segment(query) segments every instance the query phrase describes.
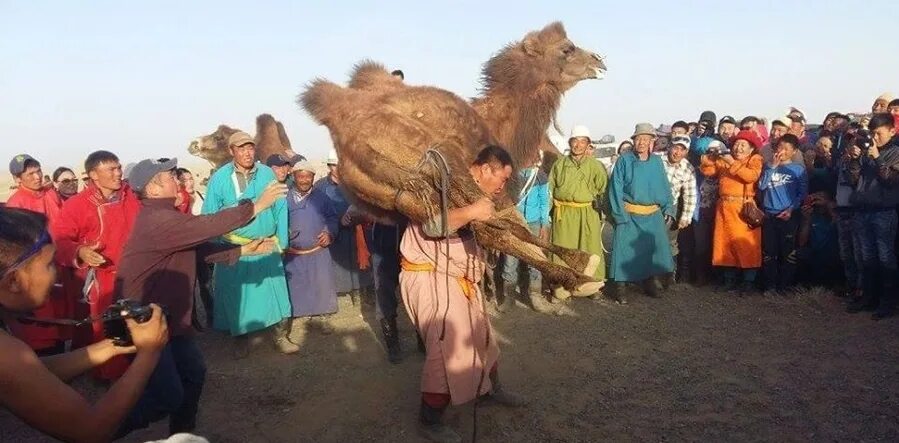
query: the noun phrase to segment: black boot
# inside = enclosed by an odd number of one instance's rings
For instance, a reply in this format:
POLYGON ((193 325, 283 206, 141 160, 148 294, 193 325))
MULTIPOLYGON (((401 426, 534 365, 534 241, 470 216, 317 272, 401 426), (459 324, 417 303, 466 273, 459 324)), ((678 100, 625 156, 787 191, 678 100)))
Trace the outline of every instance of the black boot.
POLYGON ((876 267, 866 267, 863 271, 863 288, 861 298, 850 303, 846 309, 848 313, 857 313, 863 311, 867 311, 874 310, 878 305, 878 293, 880 288, 879 273, 876 267))
POLYGON ((387 348, 388 359, 390 363, 397 364, 401 362, 403 358, 399 339, 397 326, 395 317, 391 318, 384 318, 380 321, 382 330, 387 348))
POLYGON ((499 405, 509 407, 521 407, 526 405, 527 401, 519 395, 505 390, 498 377, 498 372, 495 370, 488 374, 492 385, 492 388, 490 392, 482 398, 482 401, 489 402, 499 405))
POLYGON ((420 409, 419 426, 419 431, 422 436, 431 441, 453 443, 462 441, 461 437, 449 427, 442 423, 442 416, 445 408, 435 408, 422 401, 420 409))
POLYGON ((655 276, 653 276, 644 281, 643 284, 644 290, 646 295, 653 298, 660 298, 661 296, 660 284, 658 278, 655 276))
POLYGON ((627 301, 625 297, 625 283, 613 281, 609 281, 606 287, 605 294, 611 299, 619 304, 627 304, 627 301))
POLYGON ((879 320, 890 317, 894 314, 897 298, 896 269, 891 269, 881 268, 881 291, 878 305, 875 311, 872 315, 872 320, 879 320))

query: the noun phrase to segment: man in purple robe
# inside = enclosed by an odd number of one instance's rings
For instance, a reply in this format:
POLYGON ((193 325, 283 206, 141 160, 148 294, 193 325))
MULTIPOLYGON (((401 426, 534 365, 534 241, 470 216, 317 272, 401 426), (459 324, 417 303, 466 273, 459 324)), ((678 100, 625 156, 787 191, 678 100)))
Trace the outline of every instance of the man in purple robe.
POLYGON ((307 318, 326 334, 332 332, 325 315, 337 312, 337 291, 331 254, 328 248, 339 228, 339 217, 327 195, 321 191, 313 188, 315 173, 311 164, 307 162, 299 162, 293 168, 294 183, 287 195, 289 230, 289 243, 285 253, 284 265, 292 310, 292 318, 307 318))

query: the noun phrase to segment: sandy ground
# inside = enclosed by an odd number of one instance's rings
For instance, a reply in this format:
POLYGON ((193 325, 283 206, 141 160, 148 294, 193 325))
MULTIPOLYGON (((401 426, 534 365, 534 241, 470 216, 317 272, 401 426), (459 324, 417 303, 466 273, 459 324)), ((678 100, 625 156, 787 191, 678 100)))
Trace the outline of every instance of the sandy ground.
MULTIPOLYGON (((478 441, 898 441, 899 432, 899 319, 873 323, 866 314, 846 315, 839 299, 820 289, 795 296, 738 298, 705 290, 690 290, 668 293, 658 301, 635 294, 627 306, 573 299, 566 315, 540 315, 520 307, 494 321, 501 345, 501 372, 505 385, 531 399, 529 408, 512 410, 494 406, 477 408, 478 441)), ((256 349, 250 359, 237 361, 231 358, 230 339, 218 333, 205 333, 200 339, 208 361, 209 373, 197 432, 215 442, 376 441, 419 441, 415 431, 419 373, 423 357, 416 351, 413 333, 404 315, 401 324, 406 360, 400 365, 387 364, 379 335, 372 331, 374 316, 369 305, 355 306, 341 299, 340 312, 332 320, 338 331, 327 337, 296 324, 304 348, 298 356, 277 355, 267 343, 256 349)), ((0 413, 0 441, 46 442, 4 411, 0 413)), ((469 439, 472 431, 472 406, 468 405, 449 410, 446 421, 469 439)), ((161 437, 167 426, 160 424, 130 436, 124 441, 142 441, 161 437)), ((98 390, 85 380, 78 380, 77 388, 94 396, 98 390)))

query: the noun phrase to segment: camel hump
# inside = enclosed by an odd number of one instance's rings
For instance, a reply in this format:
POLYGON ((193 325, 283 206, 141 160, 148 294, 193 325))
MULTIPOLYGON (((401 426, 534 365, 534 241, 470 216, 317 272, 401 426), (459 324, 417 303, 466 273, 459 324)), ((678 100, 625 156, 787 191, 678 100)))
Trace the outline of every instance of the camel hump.
POLYGON ((363 60, 354 67, 348 86, 353 89, 372 91, 387 91, 402 88, 403 84, 402 80, 391 75, 383 65, 377 62, 370 60, 363 60))
POLYGON ((308 114, 320 124, 326 124, 338 117, 342 114, 341 110, 348 110, 351 105, 351 99, 349 90, 325 79, 318 78, 312 81, 303 93, 299 95, 297 102, 308 114))
POLYGON ((269 125, 275 125, 278 123, 272 115, 267 113, 264 113, 257 116, 256 120, 257 128, 261 127, 265 127, 269 125))

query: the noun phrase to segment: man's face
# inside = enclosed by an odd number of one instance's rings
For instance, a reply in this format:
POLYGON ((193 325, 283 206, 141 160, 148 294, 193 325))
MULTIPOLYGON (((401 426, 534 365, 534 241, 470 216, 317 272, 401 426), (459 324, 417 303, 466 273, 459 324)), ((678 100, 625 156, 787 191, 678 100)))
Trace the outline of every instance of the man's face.
POLYGON ((499 164, 495 167, 488 163, 478 166, 479 176, 477 181, 480 189, 489 196, 494 197, 501 193, 506 183, 512 175, 512 167, 509 165, 500 167, 499 164))
POLYGON ((26 189, 34 191, 40 191, 43 187, 43 175, 41 166, 37 165, 36 166, 32 165, 27 167, 24 172, 17 177, 16 181, 18 185, 26 189))
POLYGON ((880 126, 872 131, 873 140, 878 148, 882 147, 888 143, 896 134, 895 126, 880 126))
POLYGON ((274 172, 278 181, 282 183, 286 182, 288 176, 292 167, 291 165, 287 164, 288 165, 277 166, 273 166, 272 169, 274 172))
POLYGON ((579 157, 586 154, 590 144, 590 140, 586 137, 576 137, 569 140, 569 145, 571 152, 571 156, 579 157))
POLYGON ((681 127, 677 127, 672 129, 672 137, 677 136, 686 136, 688 130, 685 128, 681 127))
POLYGON ((181 185, 186 192, 191 194, 195 192, 195 182, 193 177, 191 173, 184 173, 181 178, 181 185))
POLYGON ((674 164, 678 163, 686 157, 688 150, 684 145, 680 144, 676 144, 670 147, 668 157, 670 163, 674 164))
POLYGON ((838 117, 834 119, 834 130, 837 131, 841 131, 847 129, 848 126, 850 122, 848 119, 842 117, 838 117))
POLYGON ((112 191, 116 191, 122 188, 122 176, 123 176, 121 164, 117 161, 101 163, 93 170, 88 173, 89 176, 94 184, 101 189, 112 191))
POLYGON ((872 106, 872 112, 875 113, 880 113, 887 112, 888 103, 890 103, 888 101, 881 99, 877 99, 872 106))
POLYGON ((641 155, 649 152, 652 147, 656 138, 651 135, 647 134, 642 134, 638 135, 634 138, 634 152, 641 155))
POLYGON ((741 124, 741 130, 755 130, 756 127, 758 122, 750 120, 745 122, 741 124))
POLYGON ((230 150, 236 164, 244 169, 251 169, 255 162, 255 145, 252 143, 247 143, 240 146, 232 146, 230 150))
POLYGON ((689 123, 691 124, 688 124, 688 133, 692 134, 693 133, 697 130, 697 125, 693 123, 689 123))
POLYGON ((783 142, 779 142, 776 148, 776 152, 781 154, 783 158, 787 159, 791 159, 795 152, 795 147, 791 143, 783 142))
POLYGON ((667 152, 669 144, 669 139, 666 137, 659 137, 655 139, 653 146, 653 152, 667 152))
POLYGON ((804 134, 805 126, 801 121, 793 121, 790 128, 788 132, 801 138, 804 134))
POLYGON ((179 189, 179 185, 174 173, 174 171, 164 171, 156 174, 152 180, 147 185, 145 189, 145 193, 152 198, 175 198, 179 189))
POLYGON ((823 128, 828 131, 832 131, 835 129, 836 125, 835 127, 836 118, 833 116, 826 118, 822 124, 823 128))
POLYGON ((747 158, 749 156, 753 149, 751 144, 745 140, 739 139, 741 140, 736 140, 732 148, 733 156, 735 159, 740 160, 747 158))
POLYGON ((899 105, 896 105, 889 107, 889 113, 895 117, 899 117, 899 105))
POLYGON ((726 122, 721 124, 720 123, 718 130, 718 134, 722 136, 726 140, 730 139, 734 134, 736 129, 736 125, 732 123, 726 122))
POLYGON ((312 188, 315 176, 314 172, 303 170, 298 171, 294 171, 292 175, 294 179, 296 187, 299 192, 303 194, 308 193, 312 188))
POLYGON ((770 133, 770 138, 772 143, 776 143, 780 138, 787 134, 788 128, 782 125, 778 124, 773 124, 770 133))
POLYGON ((330 176, 335 182, 339 181, 340 178, 338 165, 334 164, 329 164, 328 167, 330 176))
POLYGON ((817 140, 816 145, 816 150, 821 153, 828 152, 832 150, 833 145, 833 141, 828 137, 822 137, 817 140))
POLYGON ((41 251, 17 269, 11 272, 7 276, 0 278, 0 305, 11 311, 18 312, 29 312, 43 305, 47 302, 52 288, 56 281, 56 267, 54 261, 55 247, 50 244, 43 247, 41 251))

